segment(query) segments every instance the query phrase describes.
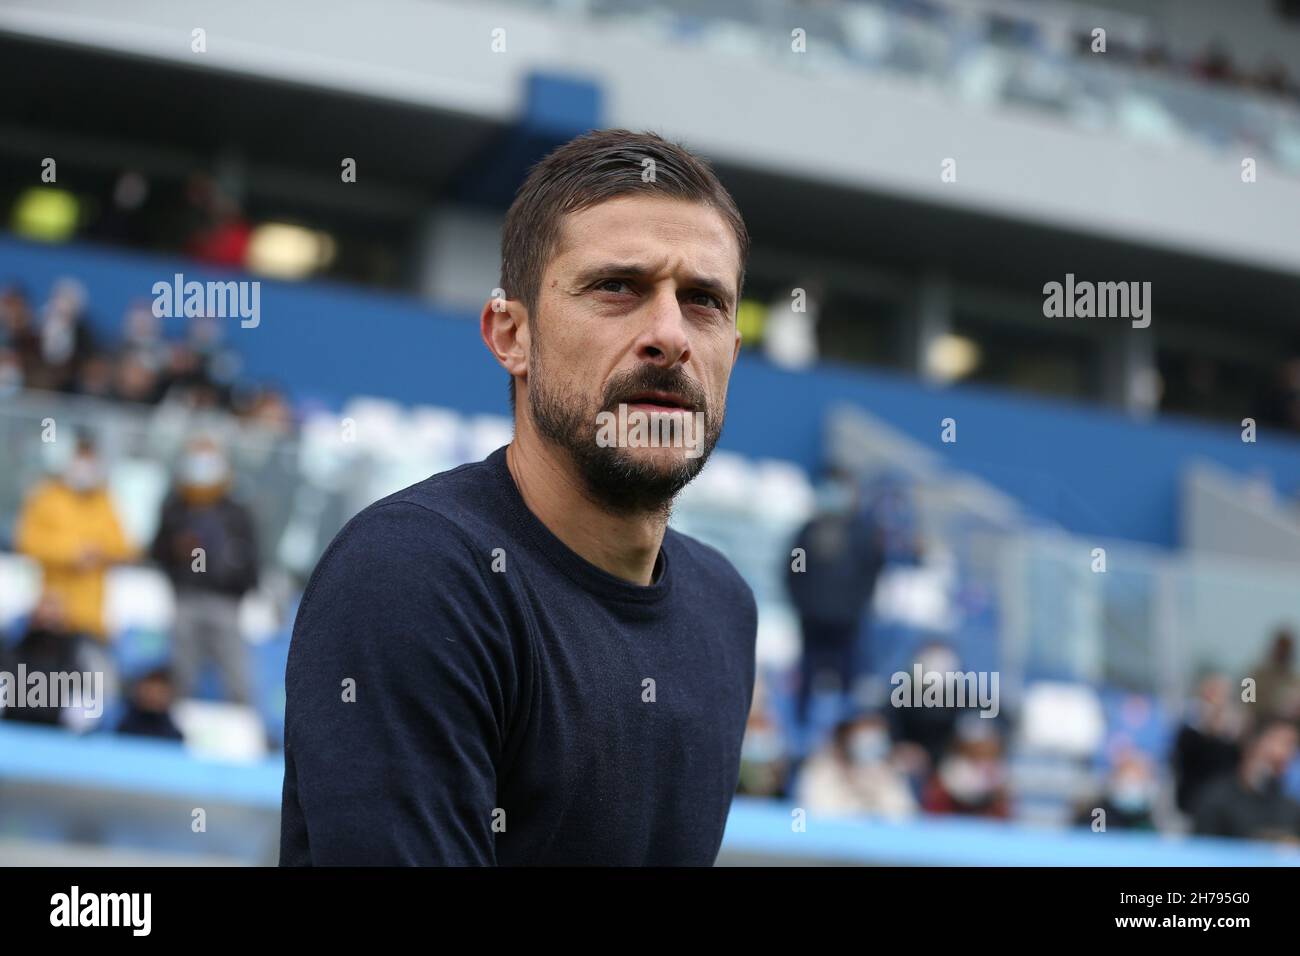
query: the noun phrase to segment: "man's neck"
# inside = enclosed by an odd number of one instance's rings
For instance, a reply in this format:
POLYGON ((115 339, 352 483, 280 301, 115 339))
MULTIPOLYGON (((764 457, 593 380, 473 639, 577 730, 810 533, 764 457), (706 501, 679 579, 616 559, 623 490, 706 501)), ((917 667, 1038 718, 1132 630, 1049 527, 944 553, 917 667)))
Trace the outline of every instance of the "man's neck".
POLYGON ((650 585, 666 526, 664 516, 641 513, 625 515, 613 513, 592 499, 572 465, 555 449, 534 433, 525 435, 520 428, 507 450, 507 464, 525 504, 540 521, 568 547, 590 563, 615 576, 641 586, 650 585))

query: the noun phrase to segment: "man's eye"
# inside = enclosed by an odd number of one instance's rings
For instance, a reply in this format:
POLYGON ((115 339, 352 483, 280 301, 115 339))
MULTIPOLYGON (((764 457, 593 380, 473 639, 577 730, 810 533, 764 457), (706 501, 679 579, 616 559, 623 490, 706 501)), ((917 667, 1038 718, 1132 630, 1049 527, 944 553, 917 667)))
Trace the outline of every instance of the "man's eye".
POLYGON ((705 305, 708 307, 723 310, 724 306, 721 300, 716 296, 706 293, 697 293, 692 296, 692 300, 699 304, 705 305), (704 300, 702 303, 698 300, 704 300))
POLYGON ((619 292, 625 290, 630 290, 630 286, 626 281, 618 279, 608 279, 599 281, 594 288, 599 291, 612 292, 619 292))

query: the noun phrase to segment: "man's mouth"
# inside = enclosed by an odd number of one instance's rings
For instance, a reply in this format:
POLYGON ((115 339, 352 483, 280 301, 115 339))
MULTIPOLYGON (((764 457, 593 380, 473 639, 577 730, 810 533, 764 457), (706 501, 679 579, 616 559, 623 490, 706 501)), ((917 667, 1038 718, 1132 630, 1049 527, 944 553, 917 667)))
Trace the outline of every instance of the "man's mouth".
POLYGON ((693 404, 686 398, 676 393, 655 390, 639 392, 623 400, 621 404, 625 404, 631 409, 637 409, 649 412, 667 412, 688 411, 693 409, 693 404))

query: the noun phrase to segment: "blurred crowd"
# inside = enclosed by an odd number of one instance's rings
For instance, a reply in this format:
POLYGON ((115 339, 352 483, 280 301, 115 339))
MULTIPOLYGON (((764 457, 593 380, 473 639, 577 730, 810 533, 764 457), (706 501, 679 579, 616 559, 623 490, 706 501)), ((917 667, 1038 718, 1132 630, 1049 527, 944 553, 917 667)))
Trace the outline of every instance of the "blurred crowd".
POLYGON ((284 432, 292 426, 292 412, 283 394, 270 387, 242 388, 236 383, 241 364, 236 353, 224 345, 222 320, 205 316, 191 318, 183 336, 171 339, 164 335, 163 320, 155 315, 149 300, 136 301, 125 311, 116 342, 105 341, 88 320, 89 301, 84 287, 77 279, 65 278, 56 282, 47 300, 36 308, 25 289, 16 283, 0 289, 0 399, 26 388, 151 405, 177 401, 189 407, 223 409, 284 432))
MULTIPOLYGON (((1281 61, 1273 58, 1252 67, 1236 62, 1226 44, 1221 41, 1211 41, 1196 55, 1184 56, 1174 53, 1166 44, 1156 41, 1130 45, 1117 37, 1108 37, 1106 55, 1131 67, 1158 72, 1172 76, 1181 76, 1222 87, 1243 90, 1287 100, 1293 103, 1300 102, 1300 82, 1281 61)), ((1093 38, 1089 32, 1076 34, 1076 48, 1081 55, 1092 55, 1093 38)))
MULTIPOLYGON (((1018 816, 1013 748, 1017 726, 1009 715, 981 716, 978 703, 924 707, 894 707, 882 661, 872 651, 871 603, 881 571, 893 561, 916 559, 920 550, 904 509, 865 502, 848 474, 829 474, 816 512, 794 540, 787 590, 802 625, 802 652, 793 674, 771 674, 757 686, 742 754, 741 793, 786 799, 812 813, 854 815, 899 820, 923 814, 1008 819, 1018 816), (813 718, 813 699, 829 700, 834 715, 830 723, 813 718), (782 695, 792 696, 792 707, 782 707, 782 695)), ((1129 734, 1105 735, 1077 775, 1087 783, 1068 809, 1074 825, 1100 830, 1181 830, 1206 835, 1300 843, 1300 675, 1295 668, 1295 638, 1285 626, 1276 632, 1264 657, 1245 675, 1205 672, 1187 706, 1155 746, 1138 746, 1129 734)), ((911 657, 923 674, 964 671, 954 642, 929 635, 919 640, 911 657)), ((908 673, 901 686, 909 700, 913 675, 908 673)))
MULTIPOLYGON (((106 484, 105 469, 91 436, 82 434, 66 467, 31 490, 19 514, 14 537, 14 550, 34 560, 41 570, 41 594, 31 614, 19 622, 9 642, 0 644, 0 669, 12 672, 21 664, 30 672, 105 672, 111 685, 117 683, 105 614, 106 575, 114 566, 147 560, 166 574, 174 589, 175 613, 165 657, 130 677, 125 709, 117 726, 118 732, 180 740, 182 736, 169 711, 175 698, 192 696, 202 667, 211 662, 219 672, 225 699, 248 707, 253 701, 248 650, 240 631, 240 600, 259 583, 259 564, 256 529, 250 511, 232 495, 232 467, 214 440, 200 435, 189 442, 170 493, 163 502, 154 539, 142 554, 127 539, 106 484)), ((64 707, 52 706, 5 709, 3 718, 52 725, 65 724, 64 707)))
MULTIPOLYGON (((12 550, 33 560, 40 569, 41 591, 33 609, 0 638, 0 670, 105 672, 112 687, 125 685, 119 731, 175 739, 182 735, 169 714, 174 700, 192 695, 204 666, 211 663, 218 672, 225 701, 252 704, 249 652, 240 632, 240 601, 259 581, 257 532, 249 509, 235 497, 231 461, 213 438, 198 434, 189 441, 157 518, 154 539, 142 548, 129 541, 107 485, 107 469, 93 435, 82 431, 58 471, 28 490, 13 527, 12 550), (105 614, 107 574, 115 567, 146 562, 164 572, 174 588, 175 613, 166 654, 151 666, 117 675, 105 614)), ((189 319, 181 337, 169 338, 147 301, 134 304, 125 312, 117 341, 107 341, 88 320, 88 300, 81 282, 67 277, 56 282, 47 300, 37 307, 18 283, 0 289, 0 401, 26 389, 149 406, 172 404, 189 409, 226 412, 273 434, 288 434, 296 427, 293 412, 283 395, 273 388, 240 386, 238 356, 222 343, 222 322, 202 316, 189 319)), ((65 709, 28 707, 0 710, 4 719, 68 726, 76 724, 65 709)))
MULTIPOLYGON (((1177 50, 1159 38, 1159 30, 1145 29, 1139 34, 1129 29, 1111 29, 1107 32, 1105 52, 1108 61, 1139 69, 1300 102, 1300 79, 1291 74, 1287 64, 1274 57, 1248 63, 1237 60, 1222 37, 1209 40, 1197 51, 1177 50)), ((974 19, 983 34, 994 42, 1030 49, 1042 47, 1046 31, 1056 28, 1043 26, 1064 10, 1044 11, 1026 3, 1023 15, 1005 5, 995 5, 986 10, 944 0, 894 0, 888 6, 915 19, 946 23, 951 31, 959 33, 974 19)), ((1075 53, 1084 58, 1095 56, 1093 28, 1075 29, 1072 34, 1075 53)), ((1274 10, 1281 26, 1293 26, 1297 12, 1279 3, 1274 10)), ((1091 18, 1100 26, 1108 25, 1104 17, 1091 18)))

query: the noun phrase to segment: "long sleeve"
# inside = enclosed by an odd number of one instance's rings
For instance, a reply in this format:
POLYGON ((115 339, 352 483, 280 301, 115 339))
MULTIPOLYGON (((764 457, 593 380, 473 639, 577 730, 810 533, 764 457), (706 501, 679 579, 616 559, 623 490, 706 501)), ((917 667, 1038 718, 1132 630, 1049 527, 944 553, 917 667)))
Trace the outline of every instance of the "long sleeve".
POLYGON ((280 865, 488 865, 496 863, 493 827, 499 764, 508 733, 517 687, 511 634, 487 581, 490 556, 473 554, 451 521, 417 504, 394 502, 367 509, 343 531, 314 572, 296 619, 287 671, 285 808, 280 865), (355 700, 347 701, 347 687, 354 687, 355 700))
POLYGON ((124 562, 137 558, 137 550, 125 534, 112 501, 106 492, 101 492, 98 507, 97 535, 95 543, 109 560, 115 562, 124 562))
MULTIPOLYGON (((790 558, 786 562, 785 577, 787 592, 796 611, 801 614, 806 614, 814 602, 810 600, 809 592, 813 589, 810 583, 808 566, 810 559, 808 554, 811 522, 801 527, 790 547, 790 558), (804 555, 800 570, 796 570, 793 554, 796 549, 802 549, 804 555)), ((815 566, 811 572, 814 576, 820 571, 815 566)))
POLYGON ((28 499, 21 510, 15 531, 15 549, 46 566, 71 567, 78 559, 86 543, 63 509, 54 486, 46 485, 36 490, 28 499))
POLYGON ((233 589, 242 594, 256 587, 259 580, 260 566, 256 528, 250 512, 240 504, 232 503, 232 512, 230 524, 232 539, 232 553, 236 556, 237 566, 232 578, 233 589))
POLYGON ((175 519, 175 509, 173 500, 170 496, 162 505, 157 529, 149 549, 150 559, 166 572, 171 575, 175 561, 173 551, 174 547, 173 542, 175 519))

